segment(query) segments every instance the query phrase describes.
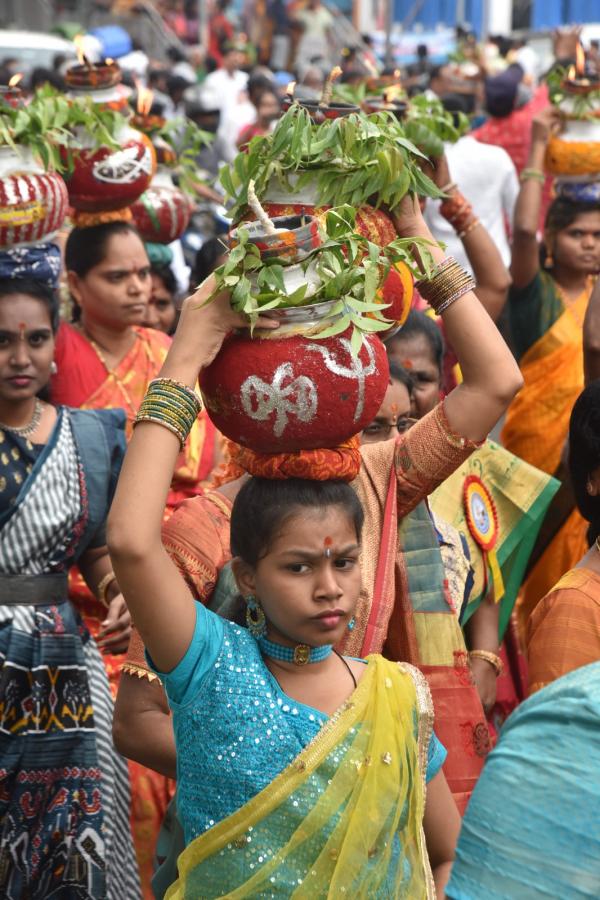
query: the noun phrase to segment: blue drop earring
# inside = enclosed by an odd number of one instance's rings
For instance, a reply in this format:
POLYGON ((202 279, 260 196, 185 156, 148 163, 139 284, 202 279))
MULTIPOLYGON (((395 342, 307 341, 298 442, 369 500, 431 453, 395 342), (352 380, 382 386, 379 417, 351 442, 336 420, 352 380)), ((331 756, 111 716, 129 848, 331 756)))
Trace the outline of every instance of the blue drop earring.
POLYGON ((245 598, 246 606, 246 623, 249 631, 255 639, 262 637, 266 634, 266 619, 262 608, 259 601, 252 594, 245 598))
POLYGON ((352 617, 349 621, 347 627, 351 633, 354 629, 356 623, 355 622, 355 617, 352 617))

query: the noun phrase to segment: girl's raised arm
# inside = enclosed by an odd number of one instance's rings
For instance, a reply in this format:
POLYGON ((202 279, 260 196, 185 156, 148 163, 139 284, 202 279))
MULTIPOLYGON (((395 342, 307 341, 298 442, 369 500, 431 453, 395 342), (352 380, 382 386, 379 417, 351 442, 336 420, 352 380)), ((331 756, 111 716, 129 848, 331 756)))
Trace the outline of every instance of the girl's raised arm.
MULTIPOLYGON (((136 625, 156 667, 165 672, 172 670, 183 657, 190 644, 196 623, 194 602, 186 583, 163 547, 161 536, 161 526, 174 467, 180 448, 179 438, 167 428, 150 421, 140 421, 136 427, 126 454, 108 524, 108 542, 115 573, 136 625)), ((217 354, 226 335, 233 329, 246 326, 248 321, 231 309, 228 294, 221 294, 208 304, 204 303, 214 290, 214 280, 211 276, 184 304, 177 332, 160 374, 160 378, 169 378, 194 389, 199 371, 210 364, 217 354)), ((258 320, 261 328, 277 327, 273 320, 258 320)))

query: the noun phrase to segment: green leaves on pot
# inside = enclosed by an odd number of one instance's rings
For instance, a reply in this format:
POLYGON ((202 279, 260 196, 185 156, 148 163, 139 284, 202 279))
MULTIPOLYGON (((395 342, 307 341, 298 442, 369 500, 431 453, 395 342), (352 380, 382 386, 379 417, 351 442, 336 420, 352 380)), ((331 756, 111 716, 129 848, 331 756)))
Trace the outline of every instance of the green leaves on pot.
POLYGON ((440 100, 423 95, 417 95, 411 99, 404 123, 406 134, 415 145, 429 158, 438 158, 444 153, 444 142, 454 143, 469 130, 469 118, 463 113, 456 113, 457 119, 456 124, 453 115, 445 110, 440 100))
POLYGON ((198 185, 204 183, 198 178, 197 171, 198 167, 197 158, 201 150, 209 144, 215 138, 212 134, 201 129, 192 120, 182 117, 178 117, 168 122, 156 132, 156 137, 161 138, 170 146, 177 158, 177 163, 174 170, 179 186, 184 192, 193 197, 198 197, 198 185))
POLYGON ((105 146, 116 149, 120 146, 116 138, 119 130, 127 122, 118 112, 96 105, 88 96, 73 101, 49 86, 39 88, 27 106, 14 108, 0 99, 0 145, 9 146, 18 151, 19 146, 28 148, 41 160, 45 167, 61 171, 70 170, 71 162, 69 151, 83 146, 80 140, 85 139, 85 146, 95 149, 105 146))
POLYGON ((352 206, 345 205, 329 211, 326 216, 324 242, 299 263, 303 283, 291 293, 286 292, 286 267, 279 258, 262 259, 256 245, 250 241, 248 229, 241 225, 236 232, 238 243, 231 251, 226 263, 215 271, 216 285, 214 295, 224 289, 231 290, 231 307, 248 316, 253 327, 261 313, 270 309, 331 303, 328 315, 331 324, 315 336, 317 340, 352 329, 352 346, 355 353, 360 348, 363 334, 387 330, 391 324, 385 317, 386 306, 380 298, 379 292, 393 264, 405 262, 417 277, 429 276, 435 265, 428 240, 414 238, 397 239, 382 249, 354 231, 356 212, 352 206), (415 260, 415 250, 419 257, 419 266, 415 260))
POLYGON ((317 184, 318 206, 334 206, 346 204, 356 207, 368 203, 379 206, 383 203, 393 209, 409 191, 437 198, 442 194, 428 177, 419 170, 418 159, 424 155, 410 139, 403 126, 391 112, 383 111, 367 116, 361 113, 316 124, 299 104, 293 104, 280 120, 271 135, 254 137, 246 151, 237 155, 232 166, 223 166, 220 175, 221 183, 229 198, 235 201, 232 211, 233 221, 239 221, 246 209, 248 184, 253 179, 258 199, 264 202, 270 182, 291 194, 310 184, 317 184))

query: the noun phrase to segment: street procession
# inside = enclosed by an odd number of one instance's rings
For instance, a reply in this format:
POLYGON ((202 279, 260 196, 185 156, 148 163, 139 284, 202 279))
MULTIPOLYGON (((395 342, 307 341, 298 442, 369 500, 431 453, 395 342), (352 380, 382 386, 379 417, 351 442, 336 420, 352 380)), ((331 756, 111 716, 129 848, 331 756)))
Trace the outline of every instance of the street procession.
POLYGON ((600 5, 582 0, 58 0, 7 0, 0 10, 0 898, 7 900, 375 900, 600 900, 600 5))

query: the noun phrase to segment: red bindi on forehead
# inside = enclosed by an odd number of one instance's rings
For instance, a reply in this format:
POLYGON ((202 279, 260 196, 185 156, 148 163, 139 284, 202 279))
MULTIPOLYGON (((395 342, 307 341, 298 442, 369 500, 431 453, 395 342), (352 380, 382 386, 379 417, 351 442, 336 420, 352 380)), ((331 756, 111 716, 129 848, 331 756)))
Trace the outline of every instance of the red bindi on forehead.
POLYGON ((406 358, 401 361, 401 365, 406 369, 412 369, 413 367, 413 363, 411 359, 406 358))

